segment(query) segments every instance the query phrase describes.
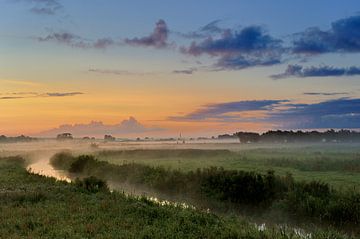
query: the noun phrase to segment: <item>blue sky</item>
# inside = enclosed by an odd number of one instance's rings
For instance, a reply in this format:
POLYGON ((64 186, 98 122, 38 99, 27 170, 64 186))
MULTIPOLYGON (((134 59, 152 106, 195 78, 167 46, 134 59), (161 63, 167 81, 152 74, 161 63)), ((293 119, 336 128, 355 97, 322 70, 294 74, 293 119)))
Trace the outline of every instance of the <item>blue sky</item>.
MULTIPOLYGON (((241 130, 251 130, 260 131, 272 128, 318 128, 360 128, 360 109, 357 100, 360 96, 360 1, 354 1, 253 1, 188 1, 44 0, 0 0, 0 68, 0 105, 5 111, 0 119, 1 131, 10 134, 24 133, 35 134, 55 128, 62 124, 73 125, 79 124, 93 126, 92 121, 100 121, 105 125, 115 126, 132 116, 136 134, 142 133, 158 136, 169 136, 181 131, 191 135, 213 134, 241 130), (25 127, 23 122, 29 122, 37 126, 25 127)), ((113 134, 131 134, 131 130, 118 131, 113 134)))

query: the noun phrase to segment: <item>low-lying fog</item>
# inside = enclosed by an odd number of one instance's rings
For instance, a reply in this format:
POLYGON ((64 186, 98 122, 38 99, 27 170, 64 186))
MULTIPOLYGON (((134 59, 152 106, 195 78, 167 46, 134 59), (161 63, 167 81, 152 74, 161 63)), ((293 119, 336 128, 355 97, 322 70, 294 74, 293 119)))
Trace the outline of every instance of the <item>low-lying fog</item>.
POLYGON ((88 154, 103 150, 124 150, 147 149, 194 149, 215 150, 224 149, 232 151, 237 151, 264 148, 298 148, 310 146, 315 147, 319 146, 319 148, 325 145, 327 148, 331 147, 331 143, 326 144, 322 143, 316 144, 312 143, 306 144, 255 144, 240 144, 238 140, 234 139, 224 140, 195 140, 183 142, 171 141, 142 141, 138 142, 134 141, 128 142, 106 142, 102 140, 91 141, 83 140, 69 140, 61 141, 53 139, 55 140, 41 140, 32 142, 14 143, 0 143, 0 157, 5 156, 14 156, 18 155, 23 157, 27 160, 28 170, 32 172, 46 176, 54 177, 60 180, 70 180, 65 173, 54 169, 49 163, 49 159, 56 153, 64 151, 70 151, 74 154, 88 154))
MULTIPOLYGON (((54 169, 49 163, 49 159, 55 154, 62 151, 70 151, 75 154, 84 154, 104 150, 123 150, 146 149, 206 149, 208 150, 225 149, 233 151, 240 151, 244 149, 280 147, 291 147, 286 145, 276 144, 277 145, 263 144, 240 144, 238 140, 234 139, 222 140, 212 140, 193 140, 184 142, 170 141, 147 141, 133 142, 107 142, 100 140, 95 141, 79 140, 67 140, 63 141, 55 140, 41 140, 33 142, 11 143, 4 143, 0 144, 0 156, 14 156, 19 155, 25 158, 28 163, 28 169, 32 172, 46 176, 54 177, 61 180, 69 180, 63 172, 54 169), (96 144, 96 147, 92 147, 91 144, 96 144)), ((290 146, 292 147, 299 147, 298 143, 290 146)))

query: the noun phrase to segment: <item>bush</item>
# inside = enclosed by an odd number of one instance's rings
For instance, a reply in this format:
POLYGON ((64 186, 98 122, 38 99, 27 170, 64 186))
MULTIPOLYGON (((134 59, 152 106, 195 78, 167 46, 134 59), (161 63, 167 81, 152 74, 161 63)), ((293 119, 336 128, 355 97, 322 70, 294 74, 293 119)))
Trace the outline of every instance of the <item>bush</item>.
POLYGON ((91 193, 104 192, 109 192, 109 189, 106 182, 93 176, 89 177, 87 177, 81 180, 78 177, 75 181, 75 185, 80 188, 86 191, 91 193))
POLYGON ((78 157, 77 157, 75 161, 71 164, 68 170, 72 173, 79 173, 83 172, 86 165, 90 165, 95 162, 95 160, 93 156, 86 155, 82 155, 78 157))

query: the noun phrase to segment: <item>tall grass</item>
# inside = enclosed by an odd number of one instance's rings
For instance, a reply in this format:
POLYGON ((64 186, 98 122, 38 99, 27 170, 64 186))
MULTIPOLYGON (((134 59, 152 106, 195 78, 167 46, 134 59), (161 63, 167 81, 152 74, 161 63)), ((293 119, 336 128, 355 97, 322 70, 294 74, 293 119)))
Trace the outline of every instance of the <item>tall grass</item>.
POLYGON ((210 200, 255 206, 265 208, 270 207, 275 203, 294 216, 310 217, 336 225, 343 225, 347 224, 356 225, 360 223, 360 193, 354 190, 340 191, 334 189, 325 183, 314 181, 307 182, 294 180, 291 175, 281 176, 275 175, 274 171, 269 171, 265 174, 235 170, 226 170, 222 168, 213 167, 186 172, 160 167, 154 167, 138 164, 113 165, 103 161, 98 161, 93 156, 83 155, 75 157, 70 154, 61 153, 54 156, 50 161, 53 165, 81 176, 95 176, 107 181, 126 182, 138 185, 145 185, 164 193, 175 194, 184 194, 201 199, 205 198, 210 200))

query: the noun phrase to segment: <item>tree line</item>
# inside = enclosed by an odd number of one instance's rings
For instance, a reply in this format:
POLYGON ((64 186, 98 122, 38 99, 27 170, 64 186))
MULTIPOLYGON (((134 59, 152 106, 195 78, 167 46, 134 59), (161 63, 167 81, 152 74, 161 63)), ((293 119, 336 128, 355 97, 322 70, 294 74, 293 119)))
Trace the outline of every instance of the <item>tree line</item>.
POLYGON ((9 137, 4 135, 0 135, 0 143, 5 143, 22 142, 28 142, 37 140, 38 139, 34 138, 27 136, 22 135, 14 137, 9 137))
POLYGON ((299 130, 297 131, 293 131, 271 130, 261 134, 253 132, 236 132, 231 136, 239 139, 241 143, 256 143, 260 142, 265 143, 282 143, 305 142, 360 142, 360 132, 355 131, 351 130, 344 130, 344 129, 336 131, 332 129, 323 132, 315 131, 303 131, 299 130))

